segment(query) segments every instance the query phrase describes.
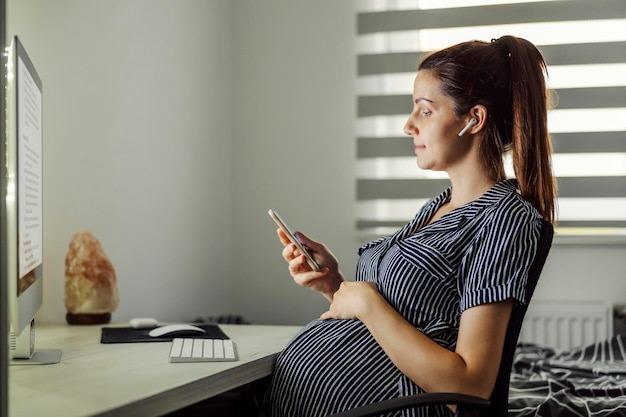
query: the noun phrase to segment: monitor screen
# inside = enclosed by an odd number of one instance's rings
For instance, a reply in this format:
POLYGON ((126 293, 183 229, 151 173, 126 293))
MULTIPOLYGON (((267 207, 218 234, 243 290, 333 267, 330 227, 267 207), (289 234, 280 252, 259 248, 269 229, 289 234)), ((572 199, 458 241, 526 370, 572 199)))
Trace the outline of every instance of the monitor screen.
POLYGON ((4 145, 5 162, 3 180, 5 199, 6 227, 6 251, 7 255, 6 270, 8 285, 7 291, 11 331, 9 347, 11 357, 15 359, 31 359, 34 353, 34 318, 43 301, 43 214, 42 207, 43 173, 43 134, 42 127, 43 115, 42 82, 31 60, 18 38, 14 37, 8 51, 7 61, 6 118, 6 141, 4 145))

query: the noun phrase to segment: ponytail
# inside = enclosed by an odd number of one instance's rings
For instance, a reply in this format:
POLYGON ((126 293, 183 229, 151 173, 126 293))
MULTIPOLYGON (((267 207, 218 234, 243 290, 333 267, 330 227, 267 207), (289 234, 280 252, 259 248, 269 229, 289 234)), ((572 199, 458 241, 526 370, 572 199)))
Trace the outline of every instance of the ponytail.
POLYGON ((508 51, 510 66, 510 77, 513 127, 512 134, 512 153, 514 170, 522 196, 532 204, 542 215, 547 220, 554 223, 555 215, 556 184, 552 174, 551 158, 552 148, 547 123, 547 111, 551 102, 545 82, 547 74, 546 64, 541 54, 534 45, 524 39, 506 36, 494 41, 503 43, 508 51))
POLYGON ((551 165, 551 143, 547 125, 547 112, 551 101, 547 92, 545 78, 547 74, 546 64, 539 50, 527 40, 511 36, 505 36, 491 42, 473 41, 461 43, 429 55, 419 65, 419 70, 429 70, 440 80, 442 92, 454 101, 456 114, 460 117, 468 113, 472 106, 480 104, 487 108, 489 116, 486 121, 480 152, 489 175, 494 181, 501 182, 505 178, 503 154, 511 149, 515 175, 518 181, 521 195, 535 207, 546 220, 555 223, 555 203, 557 192, 551 165))

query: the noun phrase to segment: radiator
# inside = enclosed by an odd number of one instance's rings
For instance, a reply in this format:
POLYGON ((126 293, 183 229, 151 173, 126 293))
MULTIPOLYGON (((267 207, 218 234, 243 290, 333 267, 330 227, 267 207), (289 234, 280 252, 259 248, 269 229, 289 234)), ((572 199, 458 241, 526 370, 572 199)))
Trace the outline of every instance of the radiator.
POLYGON ((555 301, 533 300, 530 304, 524 320, 520 335, 519 342, 530 343, 559 350, 566 350, 605 340, 613 336, 613 308, 611 303, 587 301, 555 301))

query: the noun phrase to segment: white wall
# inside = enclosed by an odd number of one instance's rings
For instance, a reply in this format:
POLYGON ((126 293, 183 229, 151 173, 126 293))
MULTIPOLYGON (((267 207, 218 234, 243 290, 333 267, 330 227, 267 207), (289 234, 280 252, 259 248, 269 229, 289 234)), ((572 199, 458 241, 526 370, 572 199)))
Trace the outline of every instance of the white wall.
POLYGON ((328 304, 322 297, 293 283, 280 253, 282 248, 277 238, 275 225, 266 213, 270 207, 278 210, 290 226, 326 243, 342 262, 344 273, 352 276, 356 262, 357 241, 354 232, 354 134, 355 100, 353 96, 356 69, 353 48, 355 25, 352 2, 328 0, 302 1, 276 0, 272 1, 234 1, 232 9, 232 39, 237 51, 233 55, 233 160, 234 278, 234 301, 236 310, 250 320, 265 322, 305 322, 322 313, 328 304))
POLYGON ((231 158, 230 124, 229 15, 228 1, 180 1, 8 0, 8 36, 19 35, 44 81, 44 245, 45 302, 40 314, 40 321, 64 321, 64 260, 71 237, 77 229, 87 229, 98 237, 117 271, 120 305, 113 319, 125 320, 134 316, 155 316, 163 320, 179 320, 231 310, 230 162, 231 158))
MULTIPOLYGON (((292 283, 282 260, 273 222, 266 215, 268 207, 277 208, 291 225, 326 243, 340 259, 345 275, 353 275, 359 241, 354 231, 354 78, 355 74, 353 1, 326 0, 173 0, 167 1, 9 0, 9 30, 18 30, 40 71, 45 85, 46 192, 45 196, 46 304, 40 315, 47 321, 63 321, 63 261, 72 232, 78 228, 89 228, 101 239, 117 270, 122 304, 113 319, 126 320, 133 316, 150 315, 160 319, 185 320, 202 314, 237 313, 257 323, 303 323, 319 315, 327 306, 322 297, 292 283)), ((535 297, 545 299, 626 300, 626 246, 556 245, 551 252, 535 297)))
POLYGON ((535 294, 535 299, 550 300, 582 300, 605 301, 615 304, 626 304, 626 245, 559 245, 557 236, 545 266, 544 271, 535 294))

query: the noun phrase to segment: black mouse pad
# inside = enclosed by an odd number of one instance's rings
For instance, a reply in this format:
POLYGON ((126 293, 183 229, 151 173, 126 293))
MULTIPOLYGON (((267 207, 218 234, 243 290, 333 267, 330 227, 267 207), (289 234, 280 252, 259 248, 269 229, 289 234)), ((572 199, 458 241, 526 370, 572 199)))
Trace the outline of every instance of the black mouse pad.
POLYGON ((195 333, 191 335, 188 333, 174 336, 150 337, 149 332, 153 329, 137 329, 130 327, 103 327, 101 335, 101 343, 123 343, 146 342, 161 342, 170 341, 175 337, 188 337, 204 339, 229 339, 229 337, 221 330, 217 324, 192 324, 195 326, 204 329, 205 333, 201 334, 195 333))

